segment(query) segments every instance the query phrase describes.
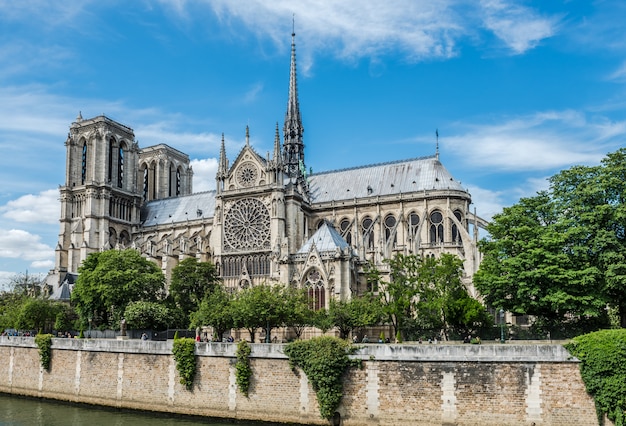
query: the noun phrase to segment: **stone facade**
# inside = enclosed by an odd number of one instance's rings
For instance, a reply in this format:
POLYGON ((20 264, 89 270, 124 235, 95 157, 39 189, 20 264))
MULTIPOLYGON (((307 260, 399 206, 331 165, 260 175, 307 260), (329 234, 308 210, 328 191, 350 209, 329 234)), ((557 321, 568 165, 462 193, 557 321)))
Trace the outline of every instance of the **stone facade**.
MULTIPOLYGON (((357 354, 363 361, 363 369, 353 368, 344 376, 344 395, 338 411, 343 425, 516 425, 598 425, 594 403, 584 389, 577 362, 559 345, 484 345, 480 347, 465 345, 372 345, 364 346, 357 354)), ((169 342, 67 339, 53 339, 53 351, 50 371, 42 371, 34 338, 12 338, 0 337, 0 392, 125 408, 226 418, 309 424, 329 424, 320 418, 315 394, 304 373, 293 373, 280 344, 252 344, 251 365, 253 372, 248 399, 236 387, 234 370, 236 345, 225 343, 197 343, 196 348, 198 370, 191 392, 180 384, 169 342)))
POLYGON ((316 308, 327 307, 331 298, 346 300, 365 291, 364 265, 369 263, 385 271, 383 260, 397 253, 437 256, 444 252, 457 254, 464 262, 464 280, 473 295, 471 279, 481 261, 477 246, 478 227, 485 223, 472 212, 470 194, 446 169, 440 161, 437 147, 435 155, 314 174, 305 167, 303 128, 297 91, 295 41, 292 45, 289 94, 282 139, 276 126, 273 152, 262 156, 251 146, 247 128, 245 145, 230 164, 222 138, 215 190, 199 193, 192 192, 193 173, 188 155, 165 144, 140 148, 131 128, 104 116, 85 119, 79 114, 67 137, 66 182, 59 188, 62 207, 55 269, 50 273, 48 282, 57 296, 63 283, 71 285, 83 260, 91 253, 113 248, 134 248, 159 265, 168 279, 173 268, 187 256, 215 263, 226 287, 240 288, 263 283, 280 283, 307 288, 316 308))

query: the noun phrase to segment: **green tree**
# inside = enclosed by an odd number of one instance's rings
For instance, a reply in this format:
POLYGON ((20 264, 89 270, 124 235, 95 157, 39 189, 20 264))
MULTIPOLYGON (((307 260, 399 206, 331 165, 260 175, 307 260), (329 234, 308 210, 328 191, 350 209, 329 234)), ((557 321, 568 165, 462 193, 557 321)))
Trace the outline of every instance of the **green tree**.
POLYGON ((462 281, 463 269, 461 260, 455 255, 444 253, 438 258, 431 257, 423 258, 419 256, 398 254, 385 262, 389 264, 389 281, 384 281, 382 272, 373 269, 368 272, 369 288, 377 289, 382 306, 383 314, 394 327, 394 334, 404 340, 408 337, 417 337, 427 330, 431 333, 436 330, 440 331, 444 338, 448 339, 448 330, 465 330, 471 327, 478 327, 488 321, 489 317, 484 307, 480 308, 480 303, 470 297, 462 281))
POLYGON ((312 319, 313 325, 320 329, 322 333, 326 333, 326 332, 334 327, 333 321, 329 314, 328 310, 324 309, 319 310, 314 312, 312 319))
POLYGON ((491 239, 481 241, 481 249, 484 254, 484 259, 474 279, 476 287, 484 296, 488 304, 517 313, 533 315, 548 325, 576 322, 590 329, 608 324, 607 307, 618 310, 622 325, 626 325, 626 209, 624 202, 626 195, 626 148, 607 155, 600 166, 588 167, 579 165, 563 171, 550 178, 550 190, 537 193, 536 197, 524 198, 495 217, 487 229, 491 239))
POLYGON ((431 329, 440 329, 444 339, 448 341, 448 330, 466 331, 470 328, 479 327, 485 324, 489 317, 484 307, 476 300, 470 297, 461 279, 463 272, 462 261, 457 256, 444 252, 439 258, 432 257, 423 259, 420 263, 419 269, 419 277, 416 295, 415 310, 416 316, 429 318, 431 329))
POLYGON ((30 330, 49 332, 51 331, 57 315, 62 310, 61 303, 39 298, 28 298, 22 304, 17 317, 16 326, 17 329, 30 330))
POLYGON ((219 284, 209 295, 204 298, 200 305, 199 309, 191 314, 191 327, 196 327, 209 326, 213 327, 215 335, 221 340, 225 332, 234 327, 233 310, 233 296, 229 293, 219 284))
POLYGON ((377 298, 370 295, 365 295, 361 297, 355 297, 347 301, 341 301, 331 300, 328 312, 330 319, 340 332, 340 338, 346 339, 353 330, 378 324, 383 316, 382 308, 377 298))
POLYGON ((300 339, 305 327, 315 325, 315 312, 311 308, 305 290, 292 287, 288 287, 283 290, 284 299, 283 302, 286 311, 284 315, 285 319, 285 326, 291 328, 296 335, 296 339, 300 339))
POLYGON ((1 330, 13 328, 17 328, 18 320, 22 306, 29 298, 25 295, 12 292, 2 292, 0 295, 0 328, 1 330))
POLYGON ((203 299, 212 292, 219 282, 219 277, 215 265, 210 262, 201 262, 194 258, 190 257, 183 260, 177 266, 173 268, 171 280, 169 288, 169 295, 175 304, 182 312, 185 318, 188 318, 191 313, 197 311, 203 299))
POLYGON ((408 255, 398 254, 392 258, 384 261, 388 263, 390 270, 389 281, 385 280, 382 273, 378 269, 371 267, 367 270, 367 277, 368 287, 374 290, 374 293, 378 293, 381 302, 383 315, 392 326, 395 336, 399 331, 403 338, 405 338, 407 323, 413 319, 414 315, 413 304, 413 300, 416 295, 419 276, 420 257, 413 255, 408 255))
POLYGON ((135 249, 125 250, 111 250, 89 254, 79 269, 79 275, 71 296, 72 302, 80 316, 83 326, 87 325, 87 318, 92 317, 94 326, 117 327, 128 304, 134 301, 157 302, 163 300, 165 288, 165 279, 161 271, 156 264, 142 257, 135 249))
POLYGON ((158 302, 135 301, 128 304, 124 312, 124 317, 129 328, 140 329, 153 329, 160 330, 168 328, 170 317, 169 309, 162 303, 158 302))
POLYGON ((284 324, 286 320, 287 309, 285 305, 284 287, 279 285, 271 285, 263 284, 243 289, 237 293, 233 305, 233 317, 235 321, 235 326, 247 329, 251 336, 251 342, 254 342, 254 335, 258 329, 265 329, 266 333, 265 342, 271 342, 271 330, 284 324))
POLYGON ((73 329, 75 321, 79 318, 72 306, 62 303, 59 308, 59 310, 56 315, 54 325, 54 329, 58 331, 67 331, 73 329))

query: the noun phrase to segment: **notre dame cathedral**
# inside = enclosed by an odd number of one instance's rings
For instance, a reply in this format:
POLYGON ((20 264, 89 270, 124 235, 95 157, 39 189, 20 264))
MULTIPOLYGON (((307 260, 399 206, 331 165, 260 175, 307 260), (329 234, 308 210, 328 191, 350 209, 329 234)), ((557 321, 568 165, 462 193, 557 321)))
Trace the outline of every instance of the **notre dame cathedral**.
POLYGON ((288 104, 281 138, 277 124, 272 154, 260 155, 250 144, 247 128, 245 147, 229 162, 222 137, 215 191, 193 193, 189 156, 165 144, 139 148, 132 129, 105 116, 83 119, 80 114, 72 125, 65 144, 67 148, 65 184, 60 187, 61 208, 59 241, 56 250, 55 268, 48 277, 56 298, 67 299, 81 262, 92 252, 131 247, 158 264, 168 279, 173 268, 183 259, 190 257, 215 263, 226 287, 234 289, 265 283, 281 283, 307 289, 316 308, 327 307, 331 298, 346 300, 365 291, 364 266, 369 263, 385 272, 383 260, 397 253, 437 256, 443 252, 453 253, 464 260, 464 280, 472 295, 471 279, 481 260, 477 247, 478 227, 485 224, 470 211, 471 196, 440 162, 437 149, 436 155, 339 170, 307 174, 305 163, 304 136, 297 87, 295 37, 292 33, 288 104))

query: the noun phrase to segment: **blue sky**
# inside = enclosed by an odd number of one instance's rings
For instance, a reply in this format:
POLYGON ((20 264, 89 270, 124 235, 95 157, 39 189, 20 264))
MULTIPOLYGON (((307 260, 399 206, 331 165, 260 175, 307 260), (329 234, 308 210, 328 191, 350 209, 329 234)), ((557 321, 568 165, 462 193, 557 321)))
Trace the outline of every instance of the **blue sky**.
POLYGON ((141 147, 164 142, 189 154, 194 168, 194 191, 213 189, 221 134, 225 134, 227 154, 232 161, 244 143, 246 125, 250 126, 251 143, 261 155, 272 150, 276 122, 282 127, 287 99, 292 21, 295 15, 299 96, 305 130, 306 164, 315 172, 435 154, 435 129, 439 130, 440 158, 449 171, 470 190, 477 213, 486 218, 547 186, 546 178, 575 164, 596 165, 606 154, 626 145, 626 3, 619 1, 515 1, 501 0, 431 1, 197 0, 123 1, 112 0, 32 1, 4 0, 0 8, 0 284, 17 273, 45 273, 54 266, 54 252, 59 230, 58 186, 64 184, 65 142, 69 127, 80 111, 85 118, 104 114, 132 128, 141 147))

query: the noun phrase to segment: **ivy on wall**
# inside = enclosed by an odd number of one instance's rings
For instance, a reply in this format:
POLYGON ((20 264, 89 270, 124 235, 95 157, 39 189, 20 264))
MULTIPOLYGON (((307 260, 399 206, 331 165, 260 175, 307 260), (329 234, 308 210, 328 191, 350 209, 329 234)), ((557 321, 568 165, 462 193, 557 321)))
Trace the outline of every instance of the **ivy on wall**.
POLYGON ((49 370, 51 362, 51 358, 52 350, 51 352, 52 338, 52 334, 37 334, 34 340, 39 349, 40 363, 44 370, 49 370))
POLYGON ((599 424, 603 424, 604 414, 617 426, 625 426, 624 413, 626 409, 626 329, 617 329, 613 330, 604 330, 576 337, 564 347, 581 361, 580 367, 581 375, 586 387, 587 391, 594 399, 599 420, 599 424))
POLYGON ((292 342, 285 347, 285 353, 289 358, 290 365, 294 368, 298 367, 302 369, 311 383, 318 400, 321 417, 328 420, 332 418, 340 403, 343 392, 343 376, 348 367, 361 366, 361 361, 349 359, 349 355, 354 353, 358 348, 341 339, 328 336, 323 336, 308 340, 292 342))
POLYGON ((248 397, 248 393, 250 385, 250 379, 252 375, 252 369, 251 369, 249 357, 251 353, 251 348, 247 341, 243 340, 237 344, 236 356, 237 360, 235 366, 236 383, 241 393, 248 397))
POLYGON ((196 369, 195 344, 195 340, 191 338, 177 338, 179 339, 174 339, 172 352, 176 363, 176 367, 179 373, 181 384, 185 385, 188 390, 192 390, 196 369))

